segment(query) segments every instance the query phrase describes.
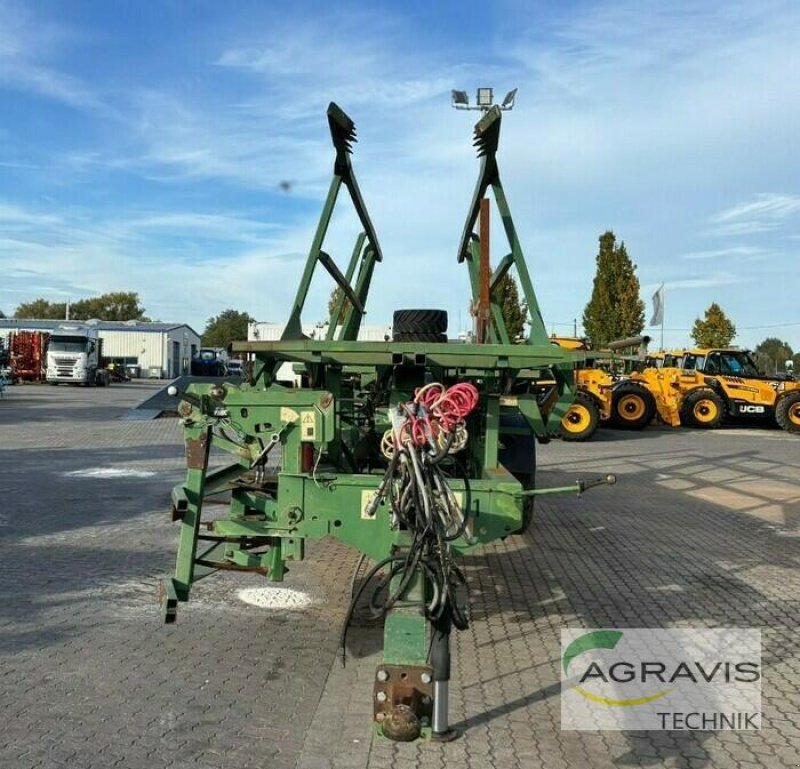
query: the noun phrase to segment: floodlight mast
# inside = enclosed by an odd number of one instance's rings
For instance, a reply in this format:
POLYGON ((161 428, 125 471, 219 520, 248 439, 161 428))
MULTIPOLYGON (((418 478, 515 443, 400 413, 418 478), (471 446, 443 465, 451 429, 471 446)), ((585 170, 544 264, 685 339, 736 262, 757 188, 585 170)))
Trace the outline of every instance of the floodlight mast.
MULTIPOLYGON (((468 110, 480 110, 483 114, 475 129, 475 143, 482 158, 481 177, 474 196, 470 214, 459 251, 459 262, 470 258, 472 262, 471 277, 474 298, 470 309, 473 316, 473 339, 480 344, 491 342, 509 343, 505 324, 500 315, 499 305, 493 298, 493 290, 512 265, 525 272, 525 279, 529 280, 521 253, 515 259, 514 250, 516 240, 498 174, 494 154, 497 148, 501 111, 513 110, 517 89, 513 89, 506 94, 501 103, 495 105, 493 88, 480 86, 476 92, 476 106, 470 106, 467 92, 462 90, 452 90, 452 106, 457 109, 468 110), (505 258, 496 274, 492 274, 490 258, 490 207, 486 192, 492 186, 513 252, 505 258), (476 254, 471 254, 470 238, 473 245, 479 244, 476 254), (478 223, 478 234, 473 233, 473 228, 478 223), (493 317, 498 327, 492 326, 493 317)), ((527 301, 533 295, 522 282, 527 301)), ((528 307, 538 307, 534 298, 528 307)), ((542 337, 547 341, 542 324, 542 337)), ((531 338, 539 330, 531 330, 531 338)))
POLYGON ((467 92, 463 90, 451 90, 451 104, 455 109, 466 110, 479 110, 483 112, 488 112, 492 107, 496 106, 501 110, 505 111, 513 109, 514 104, 517 92, 517 87, 508 92, 500 104, 494 104, 493 89, 488 87, 479 87, 476 92, 476 103, 473 107, 469 103, 469 98, 467 92))

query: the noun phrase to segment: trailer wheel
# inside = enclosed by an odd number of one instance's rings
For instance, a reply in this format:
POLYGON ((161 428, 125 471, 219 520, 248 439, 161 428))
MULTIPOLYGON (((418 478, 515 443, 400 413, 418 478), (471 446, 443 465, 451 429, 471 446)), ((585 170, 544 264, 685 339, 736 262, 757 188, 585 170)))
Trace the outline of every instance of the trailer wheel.
MULTIPOLYGON (((528 531, 533 521, 534 507, 535 496, 528 496, 523 498, 521 528, 514 533, 520 535, 528 531)), ((535 473, 525 476, 517 476, 517 480, 521 483, 523 490, 532 490, 536 488, 535 473)))
POLYGON ((611 421, 614 426, 622 429, 639 430, 647 426, 653 419, 656 413, 656 402, 652 393, 642 385, 633 382, 620 385, 614 392, 612 398, 611 421))
POLYGON ((685 398, 680 411, 681 422, 693 426, 706 429, 713 429, 720 426, 725 415, 725 406, 720 396, 711 389, 702 388, 690 392, 685 398))
POLYGON ((588 440, 596 431, 600 422, 600 411, 591 396, 583 392, 578 392, 572 405, 562 419, 558 430, 563 440, 571 442, 582 442, 588 440))
POLYGON ((778 402, 775 413, 777 422, 781 428, 789 432, 797 434, 800 433, 800 391, 792 392, 785 396, 778 402))
MULTIPOLYGON (((500 420, 498 461, 501 465, 513 475, 525 491, 536 489, 536 438, 525 417, 518 411, 509 412, 501 411, 500 420)), ((523 534, 528 530, 532 522, 535 496, 525 496, 522 503, 520 528, 512 534, 523 534)))

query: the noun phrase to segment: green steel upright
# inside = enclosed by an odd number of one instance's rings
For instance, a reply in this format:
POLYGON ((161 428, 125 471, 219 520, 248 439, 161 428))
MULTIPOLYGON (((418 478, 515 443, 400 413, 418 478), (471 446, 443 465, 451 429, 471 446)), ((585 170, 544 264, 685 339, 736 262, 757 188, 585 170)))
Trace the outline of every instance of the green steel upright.
MULTIPOLYGON (((492 278, 493 296, 504 272, 516 267, 533 320, 526 344, 510 344, 497 312, 491 343, 475 344, 409 341, 357 342, 375 266, 383 256, 357 184, 350 157, 356 127, 343 111, 331 103, 327 114, 335 155, 333 177, 283 337, 277 342, 238 342, 233 348, 251 358, 247 383, 192 383, 180 394, 179 411, 185 430, 187 470, 185 482, 172 491, 172 517, 181 524, 176 572, 163 583, 162 603, 166 621, 175 621, 178 602, 188 600, 193 582, 219 571, 245 571, 281 582, 287 560, 303 560, 305 540, 331 536, 348 544, 375 562, 406 563, 406 569, 386 578, 401 591, 385 617, 384 656, 374 682, 374 721, 377 732, 398 739, 447 735, 450 614, 425 618, 437 582, 411 558, 416 534, 399 521, 387 501, 395 491, 394 462, 382 453, 380 436, 393 433, 404 403, 433 380, 445 388, 468 382, 477 390, 477 404, 463 423, 469 437, 452 462, 447 488, 439 486, 432 494, 460 512, 462 525, 456 537, 439 554, 445 564, 479 546, 522 530, 530 516, 529 498, 535 493, 535 439, 548 440, 557 412, 544 410, 526 385, 538 371, 559 378, 558 400, 570 398, 569 384, 559 372, 570 361, 570 353, 549 343, 499 177, 496 159, 500 111, 491 111, 475 126, 482 166, 457 255, 474 272, 476 210, 488 187, 492 186, 511 250, 499 263, 492 278), (322 247, 341 185, 345 185, 363 228, 343 273, 322 247), (302 332, 302 314, 317 262, 324 267, 340 290, 326 339, 307 339, 302 332), (230 498, 227 516, 204 519, 204 500, 225 493, 230 498), (278 368, 287 363, 302 371, 302 387, 288 387, 278 381, 278 368), (228 456, 228 463, 209 470, 211 452, 228 456)), ((452 616, 466 615, 454 597, 452 616)))

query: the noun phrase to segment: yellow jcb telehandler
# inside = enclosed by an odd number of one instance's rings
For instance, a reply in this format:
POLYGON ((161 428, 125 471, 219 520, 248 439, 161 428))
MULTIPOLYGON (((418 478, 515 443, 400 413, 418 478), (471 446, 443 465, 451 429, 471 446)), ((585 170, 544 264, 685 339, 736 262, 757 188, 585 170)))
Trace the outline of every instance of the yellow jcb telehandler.
POLYGON ((728 417, 735 421, 744 422, 760 419, 774 421, 783 429, 800 435, 800 382, 790 372, 785 375, 767 375, 760 372, 748 351, 736 348, 694 348, 684 352, 675 368, 647 369, 641 373, 646 380, 656 378, 652 371, 657 371, 669 380, 669 387, 679 392, 679 415, 681 424, 704 428, 716 428, 728 417))
MULTIPOLYGON (((648 425, 660 410, 659 397, 648 388, 645 382, 635 379, 633 375, 619 375, 593 364, 575 370, 575 381, 578 392, 571 407, 561 420, 560 431, 563 439, 569 441, 587 441, 601 425, 638 431, 648 425)), ((553 343, 568 349, 589 351, 586 340, 569 337, 552 336, 553 343)), ((635 346, 646 342, 647 337, 637 337, 613 343, 608 347, 619 349, 625 346, 635 346)), ((596 363, 614 360, 609 353, 600 351, 596 363)))

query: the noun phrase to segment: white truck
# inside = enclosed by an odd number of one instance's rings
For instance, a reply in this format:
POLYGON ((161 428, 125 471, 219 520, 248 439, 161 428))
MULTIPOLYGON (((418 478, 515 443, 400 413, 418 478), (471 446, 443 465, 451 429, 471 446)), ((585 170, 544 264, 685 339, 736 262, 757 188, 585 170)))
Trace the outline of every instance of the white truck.
POLYGON ((110 383, 110 373, 101 366, 102 352, 102 341, 99 337, 97 329, 87 325, 60 325, 53 330, 50 337, 47 352, 46 381, 54 385, 61 383, 106 386, 110 383))

